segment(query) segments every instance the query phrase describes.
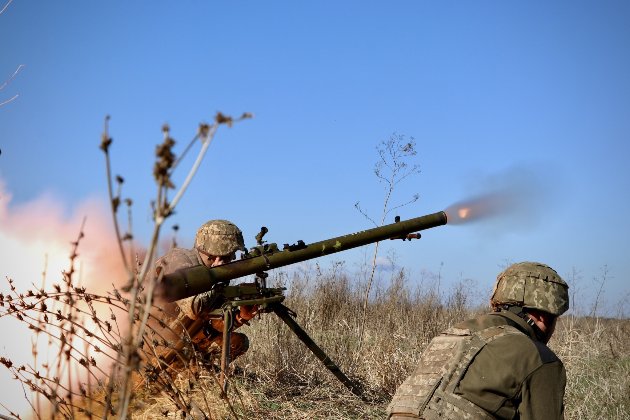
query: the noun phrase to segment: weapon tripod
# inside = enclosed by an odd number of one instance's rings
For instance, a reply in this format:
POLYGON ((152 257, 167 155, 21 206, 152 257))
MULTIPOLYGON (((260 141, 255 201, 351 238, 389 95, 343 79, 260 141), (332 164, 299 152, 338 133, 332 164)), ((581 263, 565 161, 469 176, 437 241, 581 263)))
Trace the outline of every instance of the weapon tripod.
MULTIPOLYGON (((231 361, 231 333, 234 327, 234 317, 240 306, 257 305, 259 313, 275 313, 340 382, 341 382, 355 395, 362 397, 361 387, 345 375, 336 364, 312 339, 308 334, 295 320, 296 314, 282 303, 285 297, 283 292, 285 288, 270 288, 266 287, 267 272, 256 273, 256 283, 248 283, 231 286, 219 286, 216 292, 226 299, 220 308, 210 312, 210 316, 216 318, 223 318, 222 342, 219 379, 223 396, 227 396, 228 380, 228 368, 231 361)), ((170 365, 186 345, 182 339, 175 348, 170 350, 165 356, 161 357, 161 364, 170 365)), ((197 335, 202 329, 207 320, 198 319, 185 326, 190 337, 197 335)))

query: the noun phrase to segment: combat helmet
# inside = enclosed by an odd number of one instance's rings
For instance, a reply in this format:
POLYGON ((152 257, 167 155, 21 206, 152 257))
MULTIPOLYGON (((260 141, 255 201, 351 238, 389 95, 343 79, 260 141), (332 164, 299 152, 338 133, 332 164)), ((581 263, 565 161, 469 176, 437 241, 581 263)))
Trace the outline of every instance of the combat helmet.
POLYGON ((236 225, 229 221, 225 220, 210 220, 202 225, 198 230, 196 235, 194 247, 202 253, 215 256, 224 256, 232 254, 239 250, 244 251, 245 249, 242 232, 236 225))
POLYGON ((569 304, 568 285, 555 270, 544 264, 536 262, 520 262, 510 266, 498 275, 490 302, 493 309, 507 304, 527 308, 536 309, 559 316, 568 310, 569 304))

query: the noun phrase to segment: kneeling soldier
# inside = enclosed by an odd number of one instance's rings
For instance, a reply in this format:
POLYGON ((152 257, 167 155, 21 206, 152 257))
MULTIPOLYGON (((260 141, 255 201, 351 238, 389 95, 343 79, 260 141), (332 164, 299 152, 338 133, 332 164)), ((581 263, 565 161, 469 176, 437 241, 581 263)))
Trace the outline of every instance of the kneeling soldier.
MULTIPOLYGON (((161 270, 166 275, 174 272, 179 269, 202 265, 213 267, 228 263, 235 259, 237 251, 245 251, 243 236, 241 230, 234 224, 226 220, 212 220, 207 222, 198 229, 193 249, 174 248, 156 261, 156 268, 161 270)), ((219 308, 222 302, 210 291, 176 301, 178 310, 177 319, 172 325, 182 325, 187 328, 196 349, 210 355, 220 354, 222 343, 223 319, 209 317, 210 312, 219 308), (203 320, 203 327, 191 332, 190 327, 197 320, 203 320)), ((245 334, 232 331, 230 337, 230 356, 232 360, 246 352, 249 347, 249 340, 245 334)), ((234 319, 232 330, 241 326, 255 316, 257 308, 252 306, 242 306, 234 319)))
POLYGON ((390 419, 515 419, 561 419, 565 416, 563 400, 566 382, 566 373, 562 362, 546 345, 554 331, 557 318, 569 308, 568 286, 555 270, 544 264, 532 262, 522 262, 510 266, 498 276, 490 302, 494 312, 461 323, 445 331, 432 340, 422 355, 418 367, 397 390, 388 409, 390 419))

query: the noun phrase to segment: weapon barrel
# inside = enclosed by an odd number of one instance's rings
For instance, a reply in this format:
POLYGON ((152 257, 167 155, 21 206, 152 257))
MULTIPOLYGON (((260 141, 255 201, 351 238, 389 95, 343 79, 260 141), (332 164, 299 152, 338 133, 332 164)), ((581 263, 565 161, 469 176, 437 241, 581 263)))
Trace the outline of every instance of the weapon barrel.
POLYGON ((218 282, 226 282, 233 279, 335 253, 387 239, 400 238, 410 233, 447 224, 447 217, 445 212, 441 211, 435 213, 414 218, 310 244, 298 249, 281 251, 243 259, 219 266, 210 268, 201 265, 195 267, 179 270, 163 277, 163 281, 158 286, 157 294, 168 301, 174 301, 208 291, 218 282))

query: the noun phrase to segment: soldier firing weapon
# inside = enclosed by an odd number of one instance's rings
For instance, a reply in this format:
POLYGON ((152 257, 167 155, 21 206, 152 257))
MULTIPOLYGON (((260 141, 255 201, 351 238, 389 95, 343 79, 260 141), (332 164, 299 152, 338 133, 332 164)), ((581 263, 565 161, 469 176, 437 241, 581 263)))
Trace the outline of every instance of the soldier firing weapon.
MULTIPOLYGON (((167 301, 173 301, 208 292, 217 299, 218 308, 210 313, 210 317, 222 320, 223 334, 221 358, 221 379, 223 391, 227 390, 226 372, 230 361, 230 338, 238 308, 256 306, 259 313, 275 313, 334 375, 353 393, 361 396, 361 387, 345 375, 339 368, 294 320, 296 314, 284 305, 284 288, 268 288, 266 282, 269 270, 369 244, 387 239, 397 239, 408 240, 420 238, 419 231, 447 224, 447 215, 443 211, 402 221, 397 217, 395 223, 325 240, 307 245, 301 240, 292 245, 285 244, 281 251, 275 243, 267 243, 262 239, 269 230, 264 226, 256 237, 257 245, 244 253, 240 260, 210 268, 204 265, 181 269, 163 276, 163 280, 158 286, 157 296, 167 301), (256 274, 255 282, 236 285, 228 285, 230 280, 246 276, 256 274)), ((186 345, 183 339, 176 346, 162 358, 162 363, 169 365, 186 345)), ((186 326, 191 337, 202 329, 207 320, 199 319, 186 326)))

